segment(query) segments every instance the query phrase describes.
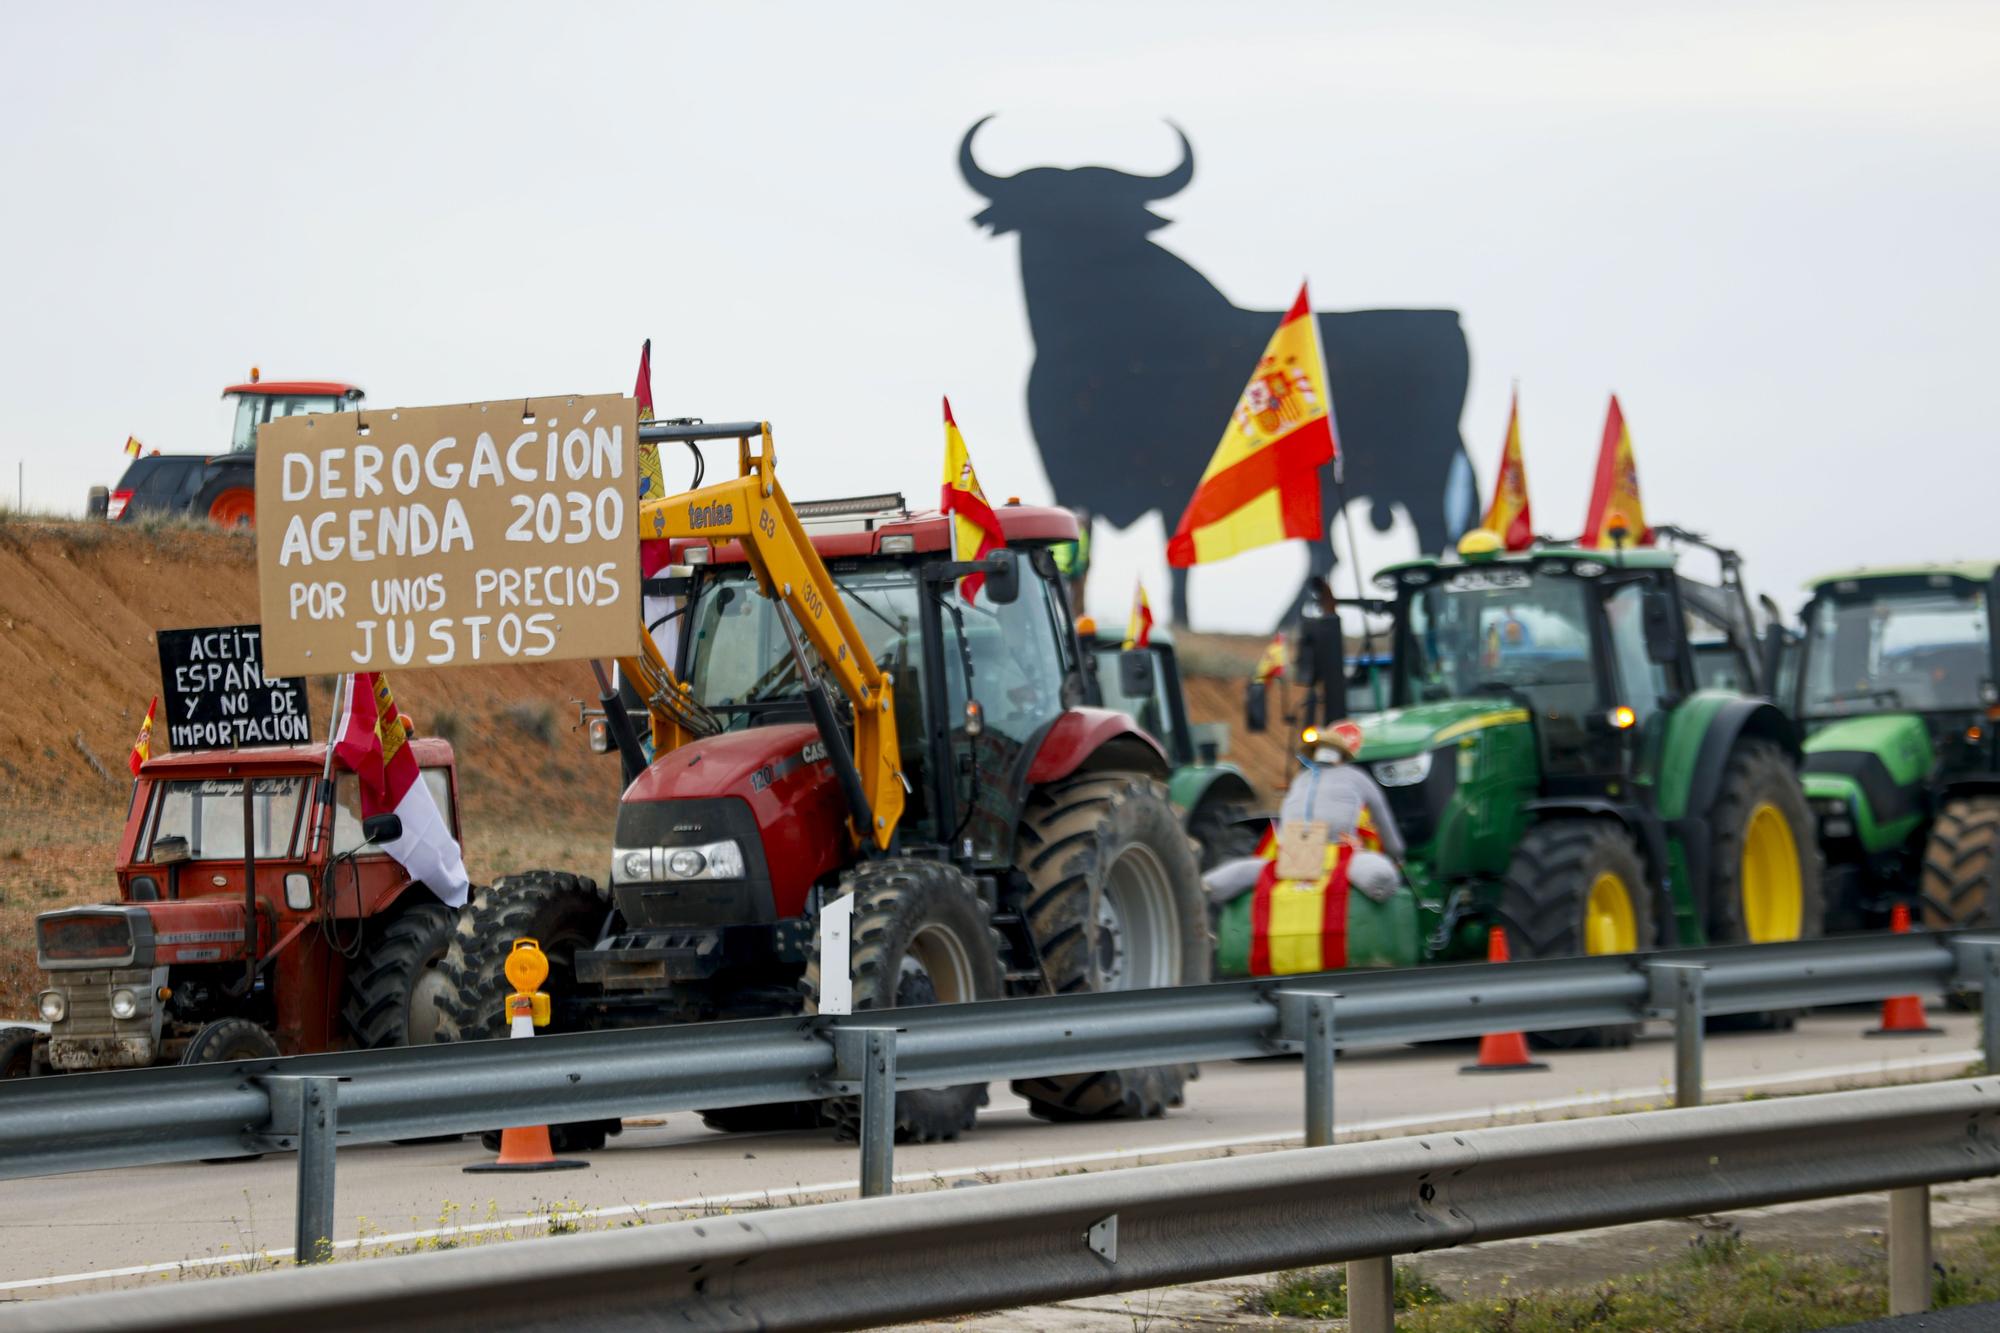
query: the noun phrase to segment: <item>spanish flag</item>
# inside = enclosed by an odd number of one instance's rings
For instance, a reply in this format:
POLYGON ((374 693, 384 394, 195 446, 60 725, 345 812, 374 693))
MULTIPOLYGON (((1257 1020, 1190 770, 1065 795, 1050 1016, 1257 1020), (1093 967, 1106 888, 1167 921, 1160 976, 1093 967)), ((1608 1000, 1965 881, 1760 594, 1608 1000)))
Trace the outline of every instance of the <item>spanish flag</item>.
MULTIPOLYGON (((658 443, 642 442, 637 445, 638 494, 642 502, 661 499, 666 493, 658 443)), ((655 420, 650 368, 650 338, 643 342, 634 396, 637 404, 637 420, 642 424, 655 420)))
POLYGON ((410 723, 395 704, 385 674, 361 673, 351 676, 347 702, 331 744, 337 760, 356 775, 362 818, 394 812, 402 823, 399 837, 379 845, 415 880, 421 880, 439 900, 454 908, 464 905, 470 888, 459 844, 423 777, 412 748, 410 723))
POLYGON ((1255 680, 1263 684, 1284 676, 1287 663, 1287 654, 1284 634, 1278 633, 1273 636, 1260 658, 1255 671, 1255 680))
POLYGON ((1227 429, 1168 545, 1169 564, 1177 568, 1224 559, 1244 551, 1289 539, 1324 540, 1327 534, 1321 513, 1318 467, 1337 457, 1329 381, 1306 287, 1304 283, 1266 348, 1231 417, 1227 429))
POLYGON ((1123 646, 1126 650, 1149 647, 1154 617, 1142 582, 1135 584, 1135 593, 1123 646))
POLYGON ((142 445, 136 436, 129 436, 124 447, 124 452, 128 457, 135 458, 139 457, 142 451, 142 445))
POLYGON ((1510 411, 1502 458, 1493 493, 1482 527, 1498 536, 1507 551, 1526 550, 1533 542, 1532 520, 1518 425, 1518 394, 1516 390, 1510 411))
POLYGON ((158 701, 156 695, 149 705, 148 711, 128 759, 128 766, 133 776, 137 778, 144 762, 150 758, 150 742, 158 701))
POLYGON ((1651 546, 1656 538, 1645 518, 1630 434, 1615 393, 1611 398, 1603 436, 1592 495, 1580 544, 1588 548, 1616 547, 1613 530, 1622 528, 1624 545, 1651 546))
MULTIPOLYGON (((957 561, 979 560, 1005 545, 1004 532, 979 483, 964 440, 954 420, 947 397, 943 401, 946 447, 940 510, 953 519, 953 559, 957 561)), ((960 595, 970 602, 983 585, 985 575, 976 573, 961 579, 960 595)))

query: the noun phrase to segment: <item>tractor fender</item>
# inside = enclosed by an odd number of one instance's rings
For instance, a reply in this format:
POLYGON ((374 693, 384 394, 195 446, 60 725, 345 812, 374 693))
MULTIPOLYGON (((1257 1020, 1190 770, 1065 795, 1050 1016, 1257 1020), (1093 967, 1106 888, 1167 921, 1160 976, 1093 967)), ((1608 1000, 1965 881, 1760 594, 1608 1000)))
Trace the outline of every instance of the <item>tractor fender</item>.
POLYGON ((1731 756, 1740 740, 1753 737, 1777 742, 1796 761, 1800 755, 1799 733, 1790 719, 1771 702, 1720 691, 1701 691, 1690 697, 1670 719, 1658 781, 1658 807, 1668 832, 1679 846, 1689 877, 1684 893, 1697 920, 1706 920, 1712 868, 1709 863, 1712 837, 1708 814, 1719 793, 1731 756))
POLYGON ((1063 714, 1041 736, 1025 775, 1028 786, 1046 785, 1083 772, 1101 770, 1136 772, 1164 782, 1172 770, 1162 746, 1123 712, 1095 707, 1078 707, 1063 714))
POLYGON ((1191 814, 1212 799, 1222 801, 1255 802, 1257 795, 1239 769, 1230 764, 1184 766, 1174 770, 1168 784, 1168 798, 1176 808, 1191 814))
POLYGON ((1615 820, 1625 827, 1637 844, 1648 875, 1648 890, 1654 895, 1659 914, 1655 919, 1663 924, 1674 920, 1668 874, 1667 828, 1657 814, 1642 806, 1601 797, 1572 796, 1540 798, 1526 802, 1523 807, 1532 822, 1539 823, 1555 818, 1578 817, 1615 820))
POLYGON ((2000 773, 1957 774, 1940 785, 1939 801, 1959 796, 1990 795, 2000 794, 2000 773))
MULTIPOLYGON (((1713 711, 1701 736, 1698 750, 1676 813, 1704 818, 1718 795, 1727 765, 1739 740, 1754 737, 1779 743, 1796 762, 1801 752, 1796 727, 1776 706, 1766 700, 1737 697, 1728 699, 1713 711)), ((1666 807, 1674 795, 1666 789, 1666 771, 1662 771, 1662 807, 1666 807)), ((1674 742, 1671 735, 1668 744, 1671 749, 1674 742)))

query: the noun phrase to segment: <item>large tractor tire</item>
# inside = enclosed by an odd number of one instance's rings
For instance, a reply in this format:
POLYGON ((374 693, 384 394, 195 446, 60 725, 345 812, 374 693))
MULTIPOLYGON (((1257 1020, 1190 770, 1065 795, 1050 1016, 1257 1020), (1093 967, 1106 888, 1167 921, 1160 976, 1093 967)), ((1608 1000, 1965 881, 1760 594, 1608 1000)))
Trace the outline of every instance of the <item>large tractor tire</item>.
MULTIPOLYGON (((842 888, 854 895, 849 961, 854 1012, 1000 998, 1003 986, 998 937, 990 924, 989 911, 970 881, 951 864, 934 860, 895 858, 862 863, 842 876, 842 888)), ((908 1090, 896 1095, 896 1139, 916 1143, 954 1140, 973 1125, 977 1112, 989 1099, 984 1083, 908 1090)), ((860 1099, 851 1096, 827 1100, 824 1113, 843 1137, 859 1137, 860 1099)), ((818 1012, 823 977, 816 941, 806 969, 804 986, 808 1010, 818 1012)))
POLYGON ((1707 814, 1712 836, 1707 921, 1709 939, 1716 944, 1779 942, 1820 937, 1825 917, 1821 860, 1817 848, 1815 827, 1792 761, 1778 745, 1760 738, 1741 741, 1730 758, 1717 798, 1707 814))
POLYGON ((424 899, 410 904, 382 926, 372 923, 362 956, 349 968, 343 1016, 358 1045, 364 1049, 427 1044, 435 1041, 440 1020, 439 1003, 449 987, 441 966, 452 942, 455 922, 453 910, 420 889, 412 889, 424 899))
MULTIPOLYGON (((1568 818, 1551 820, 1529 829, 1516 849, 1505 877, 1496 913, 1508 939, 1510 957, 1523 960, 1631 953, 1656 947, 1658 925, 1639 848, 1624 825, 1608 819, 1568 818)), ((1630 1045, 1639 1030, 1635 1023, 1535 1033, 1538 1044, 1557 1048, 1630 1045)))
POLYGON ((191 512, 195 517, 205 518, 220 527, 255 529, 255 492, 253 487, 240 476, 222 475, 210 479, 197 494, 191 506, 191 512))
POLYGON ((35 1029, 17 1027, 0 1028, 0 1080, 30 1077, 33 1072, 34 1062, 34 1049, 40 1035, 35 1029))
MULTIPOLYGON (((1199 984, 1210 980, 1213 945, 1196 856, 1158 784, 1134 774, 1092 773, 1037 789, 1030 794, 1017 839, 1016 869, 1029 882, 1023 911, 1042 960, 1048 991, 1058 994, 1199 984)), ((1053 1121, 1154 1117, 1181 1103, 1191 1066, 1169 1065, 1014 1081, 1012 1087, 1038 1117, 1053 1121)))
POLYGON ((1946 800, 1934 821, 1925 847, 1920 892, 1923 924, 1934 929, 1987 928, 2000 923, 2000 796, 1970 796, 1946 800))
MULTIPOLYGON (((509 1037, 510 1027, 503 1005, 512 988, 504 973, 505 960, 517 939, 534 938, 550 964, 544 990, 553 997, 576 996, 575 959, 578 950, 593 947, 610 909, 609 897, 591 878, 553 871, 531 871, 496 879, 492 885, 476 891, 459 914, 448 951, 439 967, 443 980, 435 1039, 444 1043, 509 1037)), ((553 1145, 557 1152, 592 1151, 603 1147, 607 1138, 622 1131, 622 1121, 611 1119, 551 1126, 553 1145)), ((498 1132, 488 1132, 496 1147, 498 1132)))

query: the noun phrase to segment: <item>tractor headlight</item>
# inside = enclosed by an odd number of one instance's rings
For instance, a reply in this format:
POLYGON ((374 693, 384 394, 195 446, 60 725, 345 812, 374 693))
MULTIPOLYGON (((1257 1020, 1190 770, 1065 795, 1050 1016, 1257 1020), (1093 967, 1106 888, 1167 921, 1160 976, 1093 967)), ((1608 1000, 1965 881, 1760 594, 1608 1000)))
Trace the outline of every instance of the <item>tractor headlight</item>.
POLYGON ((113 1017, 120 1020, 127 1020, 135 1017, 139 1009, 139 1002, 133 991, 126 989, 119 989, 112 994, 110 1002, 110 1010, 113 1017))
POLYGON ((1377 781, 1384 787, 1398 787, 1415 785, 1422 782, 1429 776, 1432 765, 1432 752, 1426 751, 1406 758, 1379 762, 1371 767, 1377 781))
POLYGON ((666 880, 721 880, 742 878, 745 874, 745 859, 739 843, 733 839, 693 847, 621 849, 614 850, 612 883, 651 883, 666 880))
POLYGON ((67 998, 62 992, 51 990, 40 993, 38 1000, 38 1011, 42 1020, 52 1024, 62 1022, 67 1014, 67 998))

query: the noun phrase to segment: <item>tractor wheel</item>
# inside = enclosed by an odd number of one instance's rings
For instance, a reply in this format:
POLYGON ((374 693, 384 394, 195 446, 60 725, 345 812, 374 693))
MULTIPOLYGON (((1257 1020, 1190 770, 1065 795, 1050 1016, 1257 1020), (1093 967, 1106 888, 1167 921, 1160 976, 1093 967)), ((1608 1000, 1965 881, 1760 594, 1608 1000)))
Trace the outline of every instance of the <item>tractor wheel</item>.
POLYGON ((234 476, 218 476, 207 482, 196 496, 191 507, 191 514, 205 518, 220 527, 254 529, 255 489, 234 476))
MULTIPOLYGON (((1553 819, 1529 829, 1515 851, 1504 880, 1496 914, 1507 935, 1511 957, 1524 960, 1630 953, 1655 947, 1658 927, 1640 851, 1626 828, 1611 819, 1553 819)), ((1635 1023, 1535 1033, 1537 1043, 1551 1047, 1629 1046, 1638 1032, 1635 1023)))
POLYGON ((1204 873, 1227 861, 1256 854, 1258 835, 1251 825, 1242 821, 1252 815, 1251 807, 1243 802, 1223 799, 1201 803, 1189 817, 1186 830, 1199 846, 1198 869, 1204 873))
MULTIPOLYGON (((1791 760, 1779 746, 1764 739, 1741 741, 1730 758, 1719 793, 1707 815, 1712 833, 1707 919, 1708 939, 1715 944, 1780 942, 1820 937, 1824 930, 1823 862, 1817 848, 1816 829, 1791 760)), ((1789 1030, 1799 1013, 1789 1010, 1722 1016, 1707 1021, 1711 1030, 1789 1030)))
POLYGON ((1988 928, 2000 923, 2000 797, 1980 796, 1946 800, 1935 819, 1926 844, 1921 882, 1921 909, 1923 924, 1934 929, 1988 928))
POLYGON ((453 909, 426 896, 393 917, 366 945, 366 952, 349 968, 344 1018, 361 1049, 428 1044, 435 1040, 440 1018, 438 1004, 447 987, 441 965, 452 942, 454 922, 453 909))
POLYGON ((1816 848, 1816 830, 1792 763, 1780 746, 1753 738, 1739 744, 1730 759, 1717 798, 1707 814, 1713 837, 1707 920, 1709 939, 1718 944, 1777 942, 1819 937, 1824 927, 1822 864, 1816 848))
MULTIPOLYGON (((1210 979, 1213 952, 1206 901, 1195 856, 1173 810, 1156 784, 1134 774, 1092 773, 1037 789, 1030 794, 1017 839, 1016 869, 1029 885, 1023 910, 1040 954, 1050 994, 1139 989, 1203 983, 1210 979)), ((1039 1118, 1056 1121, 1159 1116, 1180 1103, 1192 1066, 1170 1065, 1015 1081, 1013 1087, 1039 1118)))
MULTIPOLYGON (((865 862, 842 876, 842 888, 854 894, 850 959, 853 1011, 996 999, 1003 993, 998 936, 991 926, 989 910, 968 879, 953 866, 942 861, 896 858, 865 862)), ((951 1141, 972 1127, 978 1108, 989 1101, 984 1083, 906 1091, 896 1094, 896 1140, 903 1142, 951 1141)), ((859 1137, 860 1098, 842 1097, 825 1102, 825 1113, 843 1137, 859 1137)), ((809 1012, 817 1012, 822 982, 816 942, 803 979, 809 1012)))
POLYGON ((281 1054, 276 1042, 264 1027, 249 1019, 234 1017, 212 1021, 198 1030, 188 1043, 179 1061, 183 1065, 276 1059, 281 1054))
MULTIPOLYGON (((550 971, 544 987, 552 997, 574 996, 579 990, 574 971, 576 951, 593 947, 610 910, 609 897, 589 878, 556 871, 531 871, 497 879, 488 887, 476 890, 458 916, 448 951, 439 967, 443 979, 435 1038, 441 1042, 506 1038, 511 1031, 503 1006, 512 989, 504 974, 505 960, 517 939, 534 938, 547 958, 550 971)), ((622 1132, 622 1121, 611 1119, 550 1126, 556 1151, 579 1152, 602 1148, 608 1136, 622 1132)))
POLYGON ((0 1029, 0 1079, 27 1078, 33 1073, 34 1049, 40 1035, 35 1029, 10 1027, 0 1029))

